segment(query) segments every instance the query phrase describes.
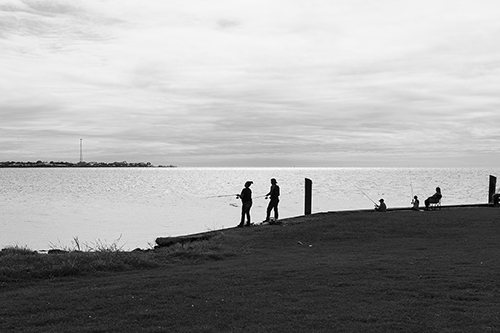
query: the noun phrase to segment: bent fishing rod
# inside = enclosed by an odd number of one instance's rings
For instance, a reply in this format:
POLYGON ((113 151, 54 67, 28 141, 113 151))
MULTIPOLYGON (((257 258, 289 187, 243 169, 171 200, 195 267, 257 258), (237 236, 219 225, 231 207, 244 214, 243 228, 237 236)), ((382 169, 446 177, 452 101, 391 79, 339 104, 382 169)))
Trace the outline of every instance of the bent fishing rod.
POLYGON ((353 183, 369 200, 377 206, 379 205, 367 195, 360 187, 353 183))

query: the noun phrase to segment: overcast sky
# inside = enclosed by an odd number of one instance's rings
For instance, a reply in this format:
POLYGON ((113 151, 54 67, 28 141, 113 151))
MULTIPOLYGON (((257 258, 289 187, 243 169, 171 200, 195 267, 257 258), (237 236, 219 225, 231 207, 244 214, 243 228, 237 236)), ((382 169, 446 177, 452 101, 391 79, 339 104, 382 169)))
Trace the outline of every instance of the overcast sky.
POLYGON ((81 138, 85 161, 148 161, 154 164, 174 164, 180 166, 499 166, 500 159, 500 1, 492 0, 206 0, 0 0, 0 160, 46 160, 78 162, 81 138))

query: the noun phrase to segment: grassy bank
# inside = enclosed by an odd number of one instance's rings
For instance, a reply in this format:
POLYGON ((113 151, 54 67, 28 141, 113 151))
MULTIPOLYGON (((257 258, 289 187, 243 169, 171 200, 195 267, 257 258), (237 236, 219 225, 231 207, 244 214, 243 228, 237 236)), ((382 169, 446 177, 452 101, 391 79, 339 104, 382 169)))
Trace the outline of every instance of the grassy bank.
MULTIPOLYGON (((144 252, 110 252, 109 264, 96 265, 100 253, 73 253, 45 256, 55 269, 66 260, 74 260, 74 267, 91 267, 74 274, 50 274, 31 276, 14 267, 16 262, 40 260, 40 254, 0 254, 1 297, 0 332, 7 332, 341 332, 500 332, 500 283, 497 275, 500 270, 500 210, 493 208, 461 208, 427 212, 396 211, 385 213, 364 212, 330 213, 290 219, 282 226, 260 226, 227 230, 208 240, 144 252), (120 260, 130 260, 114 269, 107 269, 120 260)), ((32 265, 31 272, 40 270, 32 265)))

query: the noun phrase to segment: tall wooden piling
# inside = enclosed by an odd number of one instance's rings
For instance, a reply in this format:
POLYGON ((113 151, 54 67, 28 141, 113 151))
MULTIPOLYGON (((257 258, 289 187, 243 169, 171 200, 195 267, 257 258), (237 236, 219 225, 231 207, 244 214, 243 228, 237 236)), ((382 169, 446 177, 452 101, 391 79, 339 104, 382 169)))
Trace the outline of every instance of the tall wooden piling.
POLYGON ((312 206, 312 182, 310 179, 306 178, 305 179, 305 211, 304 215, 309 215, 311 214, 312 206))
POLYGON ((489 177, 489 188, 488 203, 494 203, 493 201, 493 197, 496 192, 496 183, 497 179, 495 176, 491 175, 489 177))

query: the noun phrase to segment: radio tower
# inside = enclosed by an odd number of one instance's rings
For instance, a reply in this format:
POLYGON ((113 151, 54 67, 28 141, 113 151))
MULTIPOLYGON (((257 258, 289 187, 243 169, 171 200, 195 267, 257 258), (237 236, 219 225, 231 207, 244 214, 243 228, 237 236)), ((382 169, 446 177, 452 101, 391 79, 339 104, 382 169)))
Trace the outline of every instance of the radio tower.
POLYGON ((83 163, 83 156, 82 143, 82 139, 80 139, 80 163, 83 163))

